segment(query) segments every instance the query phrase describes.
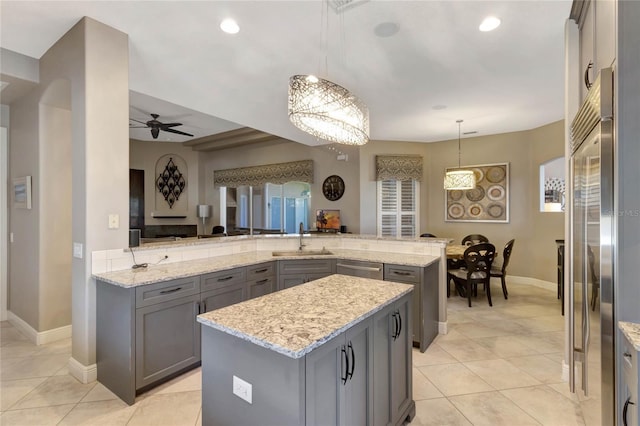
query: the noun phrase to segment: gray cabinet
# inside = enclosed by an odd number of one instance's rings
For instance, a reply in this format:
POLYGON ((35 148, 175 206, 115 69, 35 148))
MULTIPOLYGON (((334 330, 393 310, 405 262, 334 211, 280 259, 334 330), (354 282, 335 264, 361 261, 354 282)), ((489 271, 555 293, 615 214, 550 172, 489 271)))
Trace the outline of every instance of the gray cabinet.
POLYGON ((282 260, 278 262, 278 290, 280 290, 288 288, 324 277, 335 273, 335 265, 336 263, 334 259, 302 259, 300 260, 282 260))
POLYGON ((412 321, 408 320, 411 316, 411 307, 412 303, 409 297, 405 297, 389 308, 377 314, 373 319, 374 335, 374 369, 376 376, 376 385, 374 389, 374 425, 402 424, 408 416, 412 417, 412 380, 411 349, 412 321))
POLYGON ((268 262, 248 267, 247 268, 247 285, 248 299, 262 296, 276 291, 276 262, 268 262))
POLYGON ((419 347, 423 353, 438 333, 438 323, 439 319, 438 312, 438 274, 439 260, 425 267, 401 265, 385 264, 384 269, 384 281, 392 281, 414 285, 414 290, 412 298, 412 318, 411 316, 413 334, 412 339, 415 345, 419 347))
POLYGON ((305 403, 306 425, 366 425, 372 423, 373 415, 373 381, 372 320, 367 320, 358 324, 307 355, 305 364, 306 372, 305 403))
POLYGON ((97 280, 96 331, 96 347, 97 377, 99 381, 128 404, 134 404, 136 392, 165 380, 182 371, 197 365, 200 361, 200 327, 196 320, 200 305, 200 277, 196 276, 131 288, 121 287, 97 280))
POLYGON ((621 400, 623 404, 622 409, 623 410, 619 417, 622 420, 617 424, 628 425, 638 425, 640 420, 640 402, 638 398, 640 395, 640 390, 638 362, 638 355, 640 354, 625 335, 622 344, 622 357, 621 361, 623 376, 623 393, 621 400))
POLYGON ((201 297, 201 304, 202 302, 201 312, 206 312, 217 309, 247 300, 246 267, 242 267, 203 275, 201 279, 202 280, 201 287, 202 292, 201 297))

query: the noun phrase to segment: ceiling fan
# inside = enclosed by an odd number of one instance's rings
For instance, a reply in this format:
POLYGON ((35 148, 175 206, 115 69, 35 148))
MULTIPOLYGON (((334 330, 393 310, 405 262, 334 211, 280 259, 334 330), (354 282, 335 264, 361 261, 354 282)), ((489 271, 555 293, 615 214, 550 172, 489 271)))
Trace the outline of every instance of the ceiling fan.
POLYGON ((151 134, 154 139, 157 139, 160 131, 163 131, 192 137, 193 135, 188 133, 173 129, 173 127, 181 126, 183 123, 163 123, 158 120, 159 115, 151 113, 152 120, 147 121, 145 122, 131 118, 129 120, 143 125, 130 125, 130 128, 151 128, 151 134))

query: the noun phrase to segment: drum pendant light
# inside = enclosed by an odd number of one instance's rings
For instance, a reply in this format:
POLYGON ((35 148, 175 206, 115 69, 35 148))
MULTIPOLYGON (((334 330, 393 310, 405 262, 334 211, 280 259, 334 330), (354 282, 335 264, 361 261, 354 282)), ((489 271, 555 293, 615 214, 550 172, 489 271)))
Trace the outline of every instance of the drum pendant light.
POLYGON ((476 185, 476 180, 474 172, 471 170, 467 170, 461 169, 460 163, 461 149, 461 124, 464 120, 457 120, 458 126, 458 168, 453 170, 447 171, 444 178, 444 190, 465 190, 474 189, 476 185))

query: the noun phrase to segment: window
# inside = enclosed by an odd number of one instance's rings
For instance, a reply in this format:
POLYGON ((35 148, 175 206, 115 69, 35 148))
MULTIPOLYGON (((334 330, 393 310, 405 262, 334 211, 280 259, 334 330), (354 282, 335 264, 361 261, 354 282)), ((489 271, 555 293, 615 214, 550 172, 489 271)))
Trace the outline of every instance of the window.
POLYGON ((419 182, 415 180, 401 180, 390 179, 386 180, 378 180, 377 185, 378 213, 377 220, 377 235, 383 237, 389 236, 394 237, 414 237, 418 235, 419 199, 419 182))

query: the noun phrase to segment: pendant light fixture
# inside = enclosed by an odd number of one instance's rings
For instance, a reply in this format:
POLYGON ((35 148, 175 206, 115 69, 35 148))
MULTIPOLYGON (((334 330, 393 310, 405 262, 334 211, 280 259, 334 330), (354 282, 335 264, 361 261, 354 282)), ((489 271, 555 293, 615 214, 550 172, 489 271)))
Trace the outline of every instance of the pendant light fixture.
POLYGON ((446 172, 444 180, 444 190, 465 190, 474 189, 476 185, 476 180, 474 172, 471 170, 467 170, 461 169, 460 163, 461 149, 461 124, 464 120, 457 120, 459 133, 458 138, 458 168, 450 171, 446 172))
MULTIPOLYGON (((360 99, 345 88, 326 79, 320 78, 314 75, 294 75, 289 79, 288 102, 288 115, 291 122, 300 129, 318 138, 337 143, 352 145, 365 145, 369 139, 369 112, 367 107, 360 99)), ((328 0, 323 1, 323 12, 326 21, 325 29, 328 35, 328 0)), ((325 44, 325 75, 327 72, 326 48, 325 44)), ((327 38, 323 37, 324 42, 328 44, 327 38)))

